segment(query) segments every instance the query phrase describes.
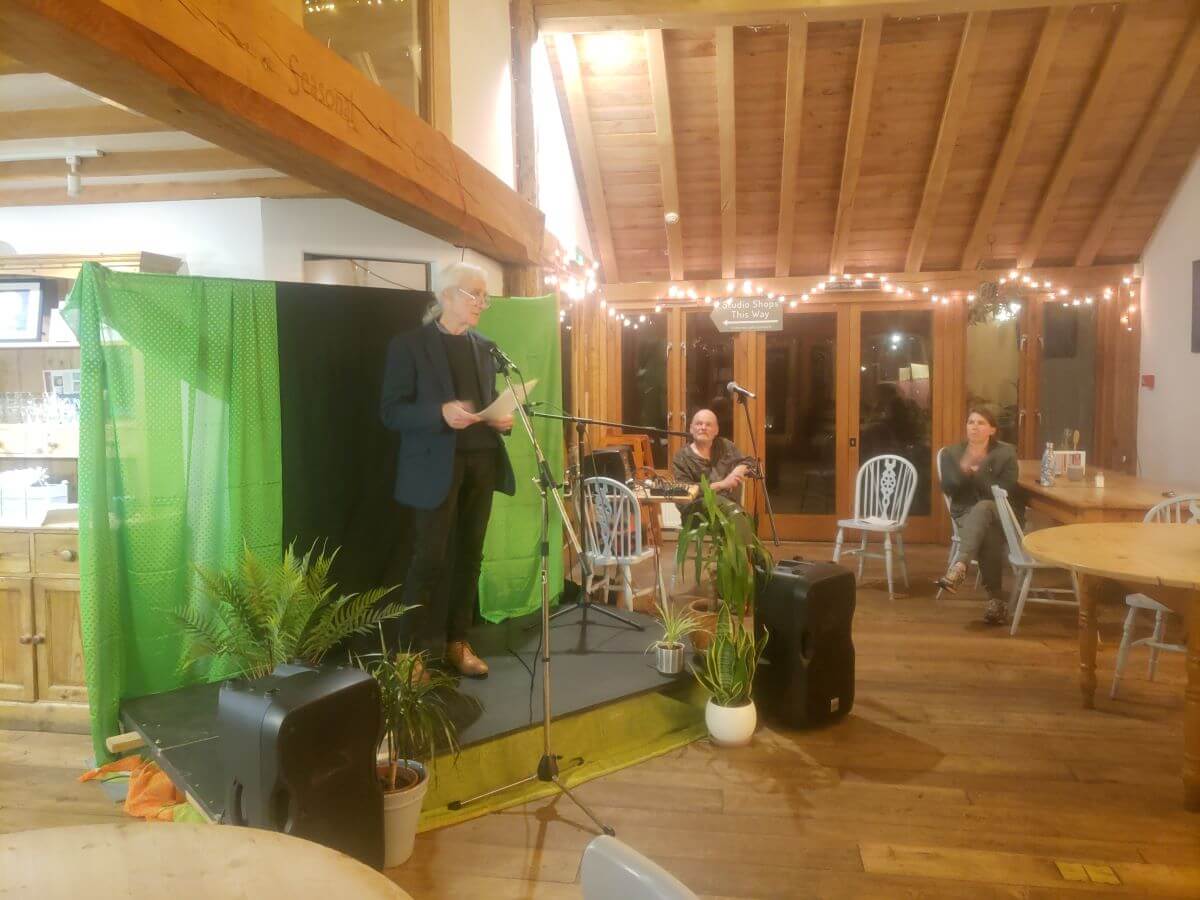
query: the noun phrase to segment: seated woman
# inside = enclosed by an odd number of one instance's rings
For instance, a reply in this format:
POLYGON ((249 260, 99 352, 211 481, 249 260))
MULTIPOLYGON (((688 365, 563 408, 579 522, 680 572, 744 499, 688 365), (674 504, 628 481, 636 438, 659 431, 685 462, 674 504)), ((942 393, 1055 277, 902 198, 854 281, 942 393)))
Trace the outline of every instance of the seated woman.
POLYGON ((951 500, 951 514, 958 528, 960 540, 958 551, 947 572, 937 583, 944 590, 954 592, 962 585, 971 560, 978 560, 988 600, 983 619, 987 624, 1003 624, 1007 616, 1007 606, 1001 588, 1003 562, 1006 554, 1006 543, 991 489, 994 484, 1011 492, 1019 478, 1016 448, 995 438, 998 428, 996 414, 987 406, 972 406, 967 417, 965 442, 944 448, 941 466, 941 489, 951 500))

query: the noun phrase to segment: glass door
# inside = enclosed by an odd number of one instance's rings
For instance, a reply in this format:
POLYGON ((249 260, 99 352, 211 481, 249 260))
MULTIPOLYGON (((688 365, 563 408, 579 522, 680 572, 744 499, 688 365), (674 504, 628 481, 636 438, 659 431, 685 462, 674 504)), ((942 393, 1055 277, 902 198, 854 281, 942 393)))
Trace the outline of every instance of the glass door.
MULTIPOLYGON (((668 313, 630 313, 630 323, 621 329, 620 354, 620 421, 626 424, 668 428, 668 358, 669 352, 668 329, 668 313)), ((664 436, 650 435, 654 468, 661 470, 669 467, 668 441, 664 436)))

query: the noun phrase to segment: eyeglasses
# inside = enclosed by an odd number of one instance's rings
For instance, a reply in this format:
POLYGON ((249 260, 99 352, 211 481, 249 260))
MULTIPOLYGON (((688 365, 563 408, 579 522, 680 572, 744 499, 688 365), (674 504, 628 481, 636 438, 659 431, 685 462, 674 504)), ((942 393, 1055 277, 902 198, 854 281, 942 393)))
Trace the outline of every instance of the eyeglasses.
POLYGON ((473 292, 457 286, 454 290, 464 295, 476 306, 483 310, 490 308, 490 301, 486 294, 482 292, 473 292))

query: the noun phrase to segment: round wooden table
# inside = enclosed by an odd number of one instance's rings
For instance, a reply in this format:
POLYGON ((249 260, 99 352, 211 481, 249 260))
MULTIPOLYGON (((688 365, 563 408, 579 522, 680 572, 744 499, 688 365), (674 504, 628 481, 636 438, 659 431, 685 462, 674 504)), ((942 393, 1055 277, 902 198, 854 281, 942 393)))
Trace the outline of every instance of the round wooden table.
POLYGON ((411 896, 377 871, 339 852, 302 839, 263 830, 235 826, 132 822, 66 827, 0 834, 0 894, 53 900, 82 897, 118 900, 187 900, 191 898, 248 897, 265 900, 328 900, 335 897, 400 900, 411 896))
POLYGON ((1097 629, 1096 604, 1101 597, 1139 593, 1150 596, 1181 616, 1187 624, 1187 684, 1185 690, 1183 772, 1185 807, 1200 811, 1200 526, 1156 523, 1108 523, 1067 525, 1034 532, 1025 537, 1025 547, 1035 558, 1074 570, 1079 580, 1080 598, 1079 622, 1080 682, 1084 707, 1094 707, 1097 629))

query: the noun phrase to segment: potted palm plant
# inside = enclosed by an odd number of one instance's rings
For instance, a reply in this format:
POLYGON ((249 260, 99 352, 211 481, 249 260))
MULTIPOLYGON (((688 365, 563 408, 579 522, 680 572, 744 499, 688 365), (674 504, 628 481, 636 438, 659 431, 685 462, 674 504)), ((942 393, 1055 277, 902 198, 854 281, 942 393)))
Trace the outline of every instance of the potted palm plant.
POLYGON ((203 661, 211 661, 222 674, 253 679, 270 674, 279 664, 293 662, 319 664, 328 652, 353 635, 365 633, 387 620, 400 616, 410 608, 401 604, 381 602, 396 588, 376 588, 368 591, 335 596, 336 586, 329 582, 329 575, 336 553, 318 552, 315 544, 306 554, 298 555, 291 544, 279 562, 263 561, 247 545, 235 573, 213 572, 197 566, 201 587, 175 615, 185 635, 186 644, 181 669, 190 670, 203 661))
POLYGON ((458 692, 456 679, 444 670, 429 667, 425 652, 386 653, 386 648, 364 665, 380 685, 386 752, 377 767, 384 791, 384 868, 402 865, 412 854, 421 811, 437 749, 442 747, 458 756, 457 726, 450 712, 450 703, 470 704, 478 710, 478 702, 458 692))
POLYGON ((673 675, 682 673, 685 647, 684 639, 695 632, 700 626, 699 620, 686 608, 680 609, 667 602, 656 605, 656 609, 663 632, 662 637, 654 642, 647 648, 647 652, 653 648, 656 652, 656 669, 663 675, 673 675))
POLYGON ((756 708, 752 697, 753 683, 758 664, 765 649, 768 637, 764 630, 760 639, 737 617, 732 614, 731 604, 723 604, 720 608, 716 633, 700 668, 692 668, 697 680, 710 696, 705 708, 705 719, 712 741, 723 746, 741 746, 749 743, 757 724, 756 708))
POLYGON ((694 646, 701 652, 707 649, 717 628, 718 607, 729 604, 739 622, 744 617, 753 599, 756 583, 756 569, 769 573, 772 567, 770 553, 754 533, 743 513, 720 499, 712 489, 707 478, 701 480, 701 502, 691 509, 679 532, 676 554, 676 567, 681 573, 691 564, 697 585, 708 583, 715 592, 715 600, 700 596, 689 603, 688 610, 698 621, 697 631, 692 638, 694 646))

